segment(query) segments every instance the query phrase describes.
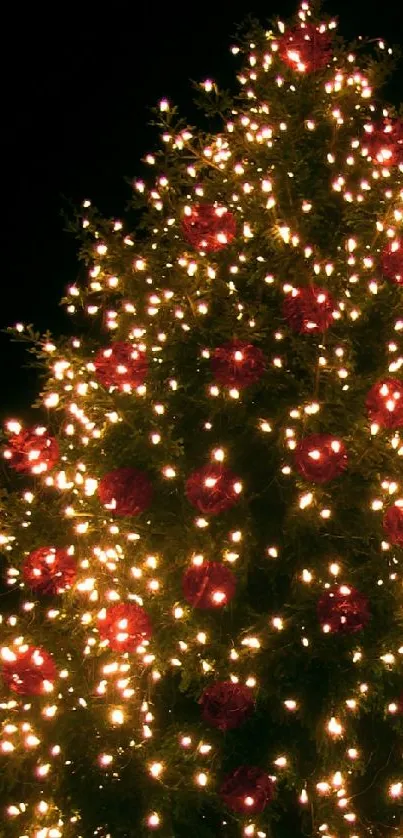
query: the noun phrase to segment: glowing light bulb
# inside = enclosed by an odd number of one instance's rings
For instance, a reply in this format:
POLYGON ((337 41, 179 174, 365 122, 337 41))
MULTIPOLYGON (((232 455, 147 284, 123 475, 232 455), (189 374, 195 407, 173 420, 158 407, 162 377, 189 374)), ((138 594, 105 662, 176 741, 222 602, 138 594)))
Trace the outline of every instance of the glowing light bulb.
POLYGON ((154 812, 148 816, 147 821, 148 826, 153 829, 157 828, 160 826, 161 822, 160 816, 156 813, 154 812))
POLYGON ((402 782, 399 782, 395 783, 390 786, 389 793, 392 798, 397 798, 402 796, 403 794, 403 784, 402 782))
POLYGON ((332 736, 338 737, 343 735, 343 728, 340 722, 334 717, 332 717, 329 722, 327 726, 327 728, 329 732, 332 736))

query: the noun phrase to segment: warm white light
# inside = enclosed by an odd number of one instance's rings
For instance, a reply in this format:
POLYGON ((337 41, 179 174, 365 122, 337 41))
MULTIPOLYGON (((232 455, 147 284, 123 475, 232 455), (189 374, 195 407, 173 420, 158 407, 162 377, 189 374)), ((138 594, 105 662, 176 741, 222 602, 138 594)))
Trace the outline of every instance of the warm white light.
POLYGON ((399 782, 392 784, 389 790, 389 793, 391 797, 396 798, 401 797, 403 793, 403 784, 402 782, 399 782))
POLYGON ((153 813, 148 816, 147 821, 148 826, 152 828, 156 828, 160 825, 161 821, 159 816, 157 813, 153 813))
POLYGON ((342 736, 343 732, 343 728, 340 722, 334 717, 332 717, 329 722, 327 726, 329 733, 333 735, 334 736, 342 736))

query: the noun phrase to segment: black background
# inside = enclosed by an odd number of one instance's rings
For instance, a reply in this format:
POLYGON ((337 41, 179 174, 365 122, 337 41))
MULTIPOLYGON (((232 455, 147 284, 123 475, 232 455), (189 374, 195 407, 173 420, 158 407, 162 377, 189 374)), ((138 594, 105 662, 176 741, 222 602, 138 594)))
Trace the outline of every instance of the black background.
MULTIPOLYGON (((297 8, 294 0, 250 0, 246 3, 234 2, 165 3, 159 10, 154 2, 143 4, 115 2, 104 5, 84 1, 80 4, 32 4, 28 11, 19 4, 7 7, 8 23, 3 23, 2 74, 2 122, 1 137, 3 166, 2 189, 3 216, 1 328, 19 321, 33 322, 40 331, 48 328, 56 334, 71 329, 58 302, 66 287, 78 274, 76 241, 64 232, 61 211, 67 200, 77 205, 87 197, 107 215, 121 216, 131 192, 124 178, 138 174, 140 158, 159 143, 154 129, 149 127, 150 108, 166 95, 193 123, 195 119, 190 79, 197 81, 212 77, 221 87, 236 87, 235 72, 237 65, 229 51, 238 24, 249 14, 264 22, 275 15, 287 16, 297 8)), ((324 10, 339 16, 341 33, 350 38, 360 35, 385 38, 392 44, 403 41, 403 13, 398 2, 374 0, 328 1, 324 10)), ((25 350, 2 335, 0 339, 1 358, 1 415, 20 415, 36 395, 37 385, 34 371, 24 369, 25 350)), ((398 106, 403 88, 403 60, 397 74, 384 93, 398 106)))

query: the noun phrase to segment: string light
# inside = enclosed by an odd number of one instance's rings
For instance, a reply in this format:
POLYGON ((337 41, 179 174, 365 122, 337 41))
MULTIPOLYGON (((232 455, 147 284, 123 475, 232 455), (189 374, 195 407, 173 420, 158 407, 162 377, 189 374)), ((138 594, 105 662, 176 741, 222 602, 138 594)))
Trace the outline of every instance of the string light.
MULTIPOLYGON (((1 657, 10 695, 2 699, 1 752, 6 762, 36 758, 29 782, 48 789, 65 758, 64 734, 54 743, 69 714, 98 713, 102 721, 95 761, 102 776, 121 780, 134 748, 155 786, 169 788, 171 767, 201 799, 217 792, 217 779, 206 768, 214 754, 214 771, 226 746, 201 739, 194 728, 172 736, 165 756, 160 734, 171 737, 155 697, 167 671, 183 673, 183 682, 201 689, 220 679, 249 691, 259 707, 262 658, 291 654, 295 639, 303 659, 332 653, 330 624, 315 627, 311 609, 333 585, 349 593, 352 573, 360 573, 354 550, 360 531, 340 539, 341 489, 327 490, 323 476, 324 451, 315 444, 308 453, 311 470, 295 468, 300 441, 330 421, 330 404, 338 404, 340 426, 352 438, 356 392, 355 348, 368 314, 389 306, 390 332, 382 349, 386 358, 375 404, 366 416, 364 395, 351 449, 352 476, 363 462, 368 485, 362 495, 362 507, 371 522, 371 546, 365 541, 366 573, 380 598, 395 598, 401 581, 398 524, 390 519, 400 510, 402 439, 399 380, 403 366, 403 321, 398 313, 403 212, 403 141, 387 109, 377 121, 370 75, 351 51, 333 58, 331 43, 334 20, 316 22, 309 1, 303 1, 292 26, 279 21, 277 32, 262 33, 262 47, 250 42, 240 80, 243 94, 220 133, 199 143, 192 130, 175 125, 175 110, 166 98, 159 103, 165 166, 158 154, 145 155, 151 178, 134 180, 133 190, 152 212, 148 241, 125 232, 123 222, 99 223, 89 201, 83 203, 82 227, 93 242, 87 286, 67 289, 67 311, 85 313, 112 341, 97 356, 84 336, 63 344, 44 337, 37 350, 51 372, 41 400, 50 422, 29 428, 14 419, 7 423, 4 460, 32 480, 3 518, 0 544, 9 562, 6 583, 23 597, 18 613, 0 616, 4 641, 1 657), (315 113, 305 112, 299 128, 308 143, 317 143, 319 164, 329 173, 329 190, 342 219, 340 240, 327 253, 313 222, 319 209, 314 193, 300 186, 299 155, 281 171, 281 149, 289 149, 296 103, 315 72, 315 113), (59 537, 76 562, 76 577, 43 608, 28 590, 28 574, 21 571, 35 546, 54 558, 59 547, 39 544, 41 514, 61 523, 59 537), (112 451, 120 461, 129 449, 150 465, 150 503, 126 517, 115 492, 102 507, 99 503, 100 489, 112 451), (238 632, 233 627, 232 578, 241 598, 249 595, 244 583, 252 566, 269 575, 285 570, 291 582, 287 609, 276 606, 238 632), (235 376, 227 383, 214 379, 211 365, 221 324, 214 307, 216 301, 247 347, 262 349, 261 372, 247 389, 235 376), (230 484, 237 506, 220 518, 210 499, 218 493, 220 476, 209 475, 190 497, 181 490, 195 464, 192 452, 198 443, 206 464, 229 469, 238 462, 237 430, 260 444, 262 466, 243 457, 244 472, 230 484), (34 678, 15 664, 34 639, 41 614, 55 661, 55 677, 34 678), (254 476, 267 462, 267 480, 258 504, 268 515, 267 541, 257 548, 254 533, 254 476), (110 637, 101 630, 106 615, 123 604, 150 614, 147 630, 139 633, 124 615, 110 637), (268 507, 278 497, 289 503, 287 527, 280 528, 268 507), (202 573, 186 598, 178 574, 189 567, 202 573), (303 299, 303 307, 279 323, 278 297, 288 303, 303 299), (212 564, 229 574, 204 597, 212 564), (187 182, 181 206, 174 207, 177 167, 187 182), (330 126, 333 146, 320 149, 319 125, 330 126), (196 420, 188 435, 181 425, 189 405, 196 420), (301 373, 302 356, 312 367, 311 383, 301 373), (301 395, 291 401, 292 382, 301 378, 301 395), (300 292, 314 280, 317 290, 310 300, 300 292), (261 295, 261 306, 247 289, 253 279, 261 295), (330 289, 336 300, 323 320, 330 289), (124 648, 131 631, 137 637, 132 649, 124 648), (304 537, 309 528, 318 531, 318 541, 304 537), (270 464, 279 458, 278 473, 270 475, 270 464), (260 242, 270 236, 270 256, 260 242), (192 352, 204 335, 196 362, 192 352), (51 428, 58 427, 56 452, 51 428)), ((359 838, 365 834, 353 782, 366 757, 366 742, 356 746, 356 717, 379 688, 371 679, 372 654, 365 636, 349 648, 344 665, 355 673, 341 687, 324 723, 328 771, 291 779, 292 754, 273 751, 267 763, 286 774, 302 807, 312 807, 322 838, 359 838)), ((21 824, 19 838, 69 838, 80 834, 80 823, 41 797, 36 807, 10 800, 6 817, 21 824)), ((308 718, 302 680, 277 687, 280 712, 289 725, 308 718)), ((386 638, 376 653, 380 669, 398 678, 403 651, 386 638)), ((380 795, 390 807, 403 796, 402 781, 391 766, 380 795)), ((247 819, 240 828, 244 836, 266 836, 250 818, 256 799, 249 791, 242 797, 247 819)), ((165 829, 165 812, 154 799, 142 823, 146 830, 165 829)), ((386 721, 395 722, 401 711, 401 698, 387 694, 384 701, 386 721)), ((216 83, 207 78, 199 87, 213 99, 220 95, 216 83)), ((248 352, 238 347, 230 361, 242 370, 248 352)), ((331 454, 340 455, 344 442, 336 436, 331 443, 331 454)), ((29 328, 17 323, 15 334, 27 340, 29 328)), ((47 662, 37 648, 35 667, 47 662)), ((225 484, 220 502, 229 499, 225 484)))

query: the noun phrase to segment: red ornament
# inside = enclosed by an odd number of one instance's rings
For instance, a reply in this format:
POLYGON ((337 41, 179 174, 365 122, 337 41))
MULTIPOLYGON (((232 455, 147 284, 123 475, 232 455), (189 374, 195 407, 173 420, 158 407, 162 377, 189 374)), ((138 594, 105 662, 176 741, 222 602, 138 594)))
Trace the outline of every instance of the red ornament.
POLYGON ((22 695, 39 695, 51 692, 53 683, 57 676, 57 670, 52 656, 44 649, 32 646, 24 646, 12 650, 8 649, 6 658, 3 649, 2 672, 3 678, 7 685, 12 691, 22 695))
POLYGON ((403 242, 399 239, 393 239, 384 249, 381 255, 381 268, 384 275, 393 282, 399 285, 403 285, 403 242))
POLYGON ((101 503, 111 509, 115 515, 122 517, 136 516, 142 513, 149 507, 152 497, 152 487, 147 475, 140 471, 129 467, 123 467, 112 471, 106 474, 101 480, 98 487, 98 493, 101 503))
POLYGON ((253 710, 254 704, 253 696, 251 690, 245 685, 228 681, 224 681, 215 683, 205 689, 200 699, 203 719, 212 726, 224 731, 230 730, 238 727, 249 717, 253 710))
POLYGON ((120 652, 128 652, 135 651, 137 647, 144 641, 150 639, 152 635, 152 628, 150 618, 143 608, 135 603, 119 603, 106 608, 104 617, 99 617, 98 625, 101 638, 109 641, 109 645, 112 650, 120 652))
POLYGON ((201 565, 192 564, 186 571, 183 578, 183 590, 186 600, 194 607, 205 610, 222 607, 229 603, 235 595, 236 587, 236 580, 231 570, 223 564, 216 562, 204 561, 201 565))
POLYGON ((124 392, 130 393, 134 389, 143 384, 146 378, 148 370, 148 362, 144 351, 128 343, 117 341, 107 348, 99 350, 94 360, 94 364, 97 378, 103 387, 107 389, 114 387, 124 392))
POLYGON ((323 484, 331 480, 340 475, 347 465, 347 453, 343 442, 329 434, 313 434, 302 439, 298 444, 295 450, 295 461, 297 469, 304 478, 315 483, 323 484))
POLYGON ((211 363, 212 370, 216 381, 224 386, 236 388, 240 390, 257 382, 263 374, 265 369, 265 359, 261 350, 257 347, 245 341, 234 340, 226 344, 215 349, 212 354, 211 363))
POLYGON ((362 144, 363 148, 367 150, 368 154, 374 163, 386 167, 403 164, 403 120, 399 119, 385 119, 381 122, 364 126, 365 132, 362 144))
POLYGON ((45 427, 40 426, 24 429, 22 429, 10 436, 8 448, 4 450, 4 457, 17 472, 26 473, 37 475, 45 473, 52 469, 59 458, 59 448, 57 440, 48 434, 45 427))
POLYGON ((231 470, 219 464, 209 464, 192 473, 186 482, 186 494, 190 503, 203 513, 215 515, 228 509, 235 504, 242 489, 242 485, 238 479, 231 470))
POLYGON ((221 250, 233 241, 236 234, 236 222, 234 216, 226 207, 209 204, 194 204, 190 207, 185 209, 185 213, 182 223, 182 229, 185 238, 195 249, 208 252, 216 252, 221 250))
POLYGON ((383 520, 383 526, 389 542, 393 545, 395 545, 403 547, 403 499, 398 500, 391 506, 387 510, 383 520))
POLYGON ((287 31, 281 38, 279 42, 279 54, 282 60, 294 69, 304 72, 314 72, 325 68, 329 63, 332 57, 332 42, 328 31, 321 31, 316 25, 309 23, 305 23, 287 31))
POLYGON ((336 302, 326 289, 318 286, 308 286, 306 287, 294 288, 291 293, 287 295, 283 305, 283 314, 289 325, 293 331, 303 334, 315 332, 323 332, 334 322, 334 314, 337 308, 336 302))
POLYGON ((28 555, 24 562, 22 571, 24 580, 31 589, 43 594, 59 594, 70 588, 74 582, 77 571, 76 562, 73 556, 69 554, 67 550, 62 548, 47 547, 43 547, 35 550, 28 555))
POLYGON ((364 629, 370 618, 369 606, 367 598, 357 590, 349 586, 343 585, 339 586, 335 586, 325 591, 318 603, 318 615, 319 621, 324 631, 328 632, 343 633, 354 633, 364 629))
POLYGON ((377 382, 371 389, 368 394, 366 401, 366 405, 370 420, 383 428, 396 429, 403 426, 403 383, 397 379, 391 378, 386 378, 377 382))
POLYGON ((220 790, 220 794, 225 804, 231 811, 243 814, 254 814, 262 812, 271 801, 274 795, 274 784, 270 777, 261 769, 257 767, 241 766, 228 774, 220 790))

